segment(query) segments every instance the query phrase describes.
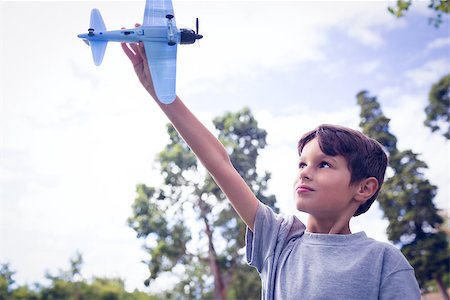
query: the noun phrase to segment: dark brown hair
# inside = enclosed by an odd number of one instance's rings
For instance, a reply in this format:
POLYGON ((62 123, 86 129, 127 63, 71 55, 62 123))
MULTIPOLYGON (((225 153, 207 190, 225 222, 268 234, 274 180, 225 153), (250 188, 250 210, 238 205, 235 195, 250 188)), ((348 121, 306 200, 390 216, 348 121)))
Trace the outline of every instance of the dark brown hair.
POLYGON ((351 175, 350 184, 357 182, 359 180, 371 177, 375 177, 378 182, 378 188, 374 195, 358 208, 354 215, 357 216, 367 211, 375 200, 383 183, 388 160, 387 156, 381 144, 375 140, 366 136, 360 132, 352 129, 341 126, 323 124, 311 131, 306 133, 298 142, 298 153, 300 155, 305 145, 312 140, 317 137, 320 148, 324 154, 331 156, 341 155, 346 159, 351 175))

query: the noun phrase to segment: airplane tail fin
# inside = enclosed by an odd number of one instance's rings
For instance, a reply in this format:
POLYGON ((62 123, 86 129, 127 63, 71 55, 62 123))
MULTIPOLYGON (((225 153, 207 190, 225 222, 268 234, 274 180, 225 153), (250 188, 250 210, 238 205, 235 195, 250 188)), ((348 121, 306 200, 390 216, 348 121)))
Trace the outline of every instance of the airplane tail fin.
MULTIPOLYGON (((94 64, 98 66, 102 63, 105 51, 106 51, 107 41, 96 41, 90 40, 89 44, 91 48, 94 64)), ((93 34, 99 33, 107 30, 103 20, 99 10, 97 9, 92 9, 90 19, 90 27, 89 32, 93 34)))
POLYGON ((95 8, 93 10, 92 8, 90 19, 90 28, 94 29, 96 31, 106 31, 106 27, 103 20, 99 10, 95 8))
POLYGON ((101 64, 104 56, 105 50, 106 52, 107 41, 91 41, 89 42, 91 49, 94 62, 95 65, 98 66, 101 64))

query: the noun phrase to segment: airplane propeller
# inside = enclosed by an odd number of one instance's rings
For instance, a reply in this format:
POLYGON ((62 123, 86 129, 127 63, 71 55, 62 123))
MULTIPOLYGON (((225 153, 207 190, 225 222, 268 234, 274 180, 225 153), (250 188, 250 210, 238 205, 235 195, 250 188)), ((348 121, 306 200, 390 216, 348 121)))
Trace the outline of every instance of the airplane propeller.
POLYGON ((196 42, 198 40, 203 38, 203 35, 199 34, 199 20, 200 19, 196 18, 196 29, 195 31, 191 29, 183 29, 185 28, 180 29, 181 35, 181 39, 180 43, 183 44, 192 44, 196 42))
POLYGON ((198 36, 199 28, 199 19, 197 16, 196 21, 196 33, 198 36))
POLYGON ((204 35, 200 35, 198 34, 199 32, 199 19, 197 16, 196 21, 196 39, 198 43, 199 46, 200 44, 199 40, 204 37, 202 36, 204 35))

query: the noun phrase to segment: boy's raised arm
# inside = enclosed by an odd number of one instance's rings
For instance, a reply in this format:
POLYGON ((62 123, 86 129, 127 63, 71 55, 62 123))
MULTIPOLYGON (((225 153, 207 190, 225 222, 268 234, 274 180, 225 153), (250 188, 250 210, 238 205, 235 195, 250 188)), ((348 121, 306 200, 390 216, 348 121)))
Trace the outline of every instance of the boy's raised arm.
MULTIPOLYGON (((258 200, 233 166, 226 151, 223 146, 213 134, 196 118, 177 96, 174 102, 167 105, 156 101, 178 132, 183 138, 205 167, 225 194, 242 219, 251 230, 253 230, 256 212, 258 205, 258 200)), ((144 87, 155 100, 157 99, 153 86, 144 49, 142 45, 134 44, 122 44, 122 48, 131 61, 138 77, 144 87)))

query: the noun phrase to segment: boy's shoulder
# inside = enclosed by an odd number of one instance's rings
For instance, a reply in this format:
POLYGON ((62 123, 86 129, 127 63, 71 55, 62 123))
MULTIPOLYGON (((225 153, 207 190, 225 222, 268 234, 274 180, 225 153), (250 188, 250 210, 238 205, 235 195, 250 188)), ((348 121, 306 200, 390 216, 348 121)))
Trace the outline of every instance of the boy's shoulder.
POLYGON ((374 239, 366 236, 364 232, 365 239, 364 237, 364 243, 363 243, 365 248, 376 250, 382 252, 384 256, 388 257, 386 258, 394 257, 394 258, 399 256, 403 258, 404 258, 403 254, 402 253, 399 248, 398 248, 394 245, 388 242, 380 241, 374 239))
POLYGON ((412 266, 409 263, 406 258, 401 251, 401 250, 392 244, 386 242, 382 242, 374 240, 375 239, 368 238, 370 241, 370 245, 367 247, 374 248, 378 252, 383 254, 383 269, 387 276, 392 273, 399 271, 409 270, 413 270, 412 266))

